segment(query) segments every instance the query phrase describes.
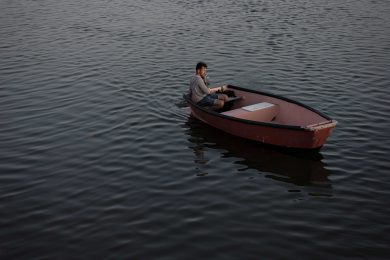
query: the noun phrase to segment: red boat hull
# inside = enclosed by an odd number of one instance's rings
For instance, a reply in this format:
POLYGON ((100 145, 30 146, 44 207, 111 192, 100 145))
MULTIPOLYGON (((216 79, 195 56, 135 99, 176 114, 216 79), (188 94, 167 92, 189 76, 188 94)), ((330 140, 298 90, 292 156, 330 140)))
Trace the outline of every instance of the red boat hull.
MULTIPOLYGON (((187 98, 193 116, 209 125, 236 136, 256 141, 262 143, 285 147, 291 148, 310 149, 317 149, 323 146, 324 144, 336 125, 336 121, 326 118, 323 122, 312 125, 305 126, 287 125, 269 122, 260 122, 228 116, 197 105, 187 98)), ((302 104, 284 98, 284 102, 292 102, 301 106, 302 104)), ((319 113, 314 110, 310 110, 310 113, 319 113)))

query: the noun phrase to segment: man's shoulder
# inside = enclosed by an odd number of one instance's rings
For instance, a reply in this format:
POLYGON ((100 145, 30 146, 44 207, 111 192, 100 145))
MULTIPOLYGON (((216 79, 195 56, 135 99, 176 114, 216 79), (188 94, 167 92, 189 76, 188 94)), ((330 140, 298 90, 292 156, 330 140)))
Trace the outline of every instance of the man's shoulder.
POLYGON ((191 85, 192 84, 198 83, 202 81, 202 78, 198 75, 193 75, 191 78, 190 83, 191 81, 191 85))

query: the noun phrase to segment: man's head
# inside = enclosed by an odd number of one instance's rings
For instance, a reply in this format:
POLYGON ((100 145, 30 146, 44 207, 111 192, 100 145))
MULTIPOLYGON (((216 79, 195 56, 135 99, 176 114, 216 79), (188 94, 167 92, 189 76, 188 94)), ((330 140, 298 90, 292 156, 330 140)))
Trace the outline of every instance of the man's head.
POLYGON ((207 73, 207 64, 203 62, 198 62, 196 66, 196 74, 201 76, 202 78, 206 78, 205 77, 207 73))

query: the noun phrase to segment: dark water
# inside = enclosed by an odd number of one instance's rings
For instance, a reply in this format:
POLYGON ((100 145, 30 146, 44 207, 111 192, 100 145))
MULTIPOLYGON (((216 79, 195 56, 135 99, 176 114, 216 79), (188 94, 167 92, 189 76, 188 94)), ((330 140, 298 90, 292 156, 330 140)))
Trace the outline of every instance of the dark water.
POLYGON ((386 0, 351 0, 241 1, 225 0, 203 1, 175 0, 126 1, 120 0, 63 1, 45 0, 0 0, 0 259, 108 258, 115 259, 324 259, 347 258, 377 259, 390 257, 390 166, 389 162, 390 142, 389 98, 390 94, 390 2, 386 0), (200 60, 208 62, 211 81, 217 85, 227 83, 286 96, 310 105, 340 122, 323 149, 316 153, 298 153, 261 146, 229 136, 207 126, 189 116, 182 99, 195 65, 200 60))

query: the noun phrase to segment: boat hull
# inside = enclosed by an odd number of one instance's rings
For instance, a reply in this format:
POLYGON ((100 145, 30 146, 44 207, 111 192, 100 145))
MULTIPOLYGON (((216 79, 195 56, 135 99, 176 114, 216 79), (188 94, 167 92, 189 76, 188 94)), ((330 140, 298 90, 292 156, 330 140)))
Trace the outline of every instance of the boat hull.
POLYGON ((337 122, 333 120, 326 120, 322 123, 314 126, 308 126, 282 125, 270 122, 259 122, 232 117, 224 115, 206 108, 200 107, 187 98, 187 101, 191 109, 191 114, 196 118, 204 122, 209 125, 219 129, 227 133, 247 139, 256 141, 261 143, 285 147, 291 148, 308 149, 317 149, 322 147, 333 130, 337 122))

